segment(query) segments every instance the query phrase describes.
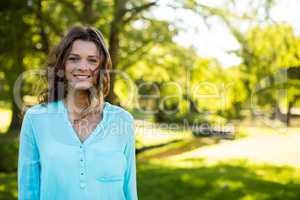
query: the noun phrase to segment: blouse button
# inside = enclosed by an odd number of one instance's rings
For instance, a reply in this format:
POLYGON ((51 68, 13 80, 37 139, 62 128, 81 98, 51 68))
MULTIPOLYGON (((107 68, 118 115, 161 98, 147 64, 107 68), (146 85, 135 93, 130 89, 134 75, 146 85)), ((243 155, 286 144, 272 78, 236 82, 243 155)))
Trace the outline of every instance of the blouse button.
POLYGON ((83 188, 87 185, 85 183, 81 182, 80 184, 80 188, 83 188))

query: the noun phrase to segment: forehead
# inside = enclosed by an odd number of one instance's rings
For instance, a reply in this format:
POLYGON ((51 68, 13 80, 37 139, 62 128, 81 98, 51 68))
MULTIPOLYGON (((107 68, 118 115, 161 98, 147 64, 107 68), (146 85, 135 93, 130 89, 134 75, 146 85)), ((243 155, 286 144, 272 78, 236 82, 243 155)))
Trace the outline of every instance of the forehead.
POLYGON ((75 40, 72 45, 71 52, 72 53, 81 55, 90 56, 99 56, 99 52, 97 47, 95 43, 91 41, 77 40, 75 40))

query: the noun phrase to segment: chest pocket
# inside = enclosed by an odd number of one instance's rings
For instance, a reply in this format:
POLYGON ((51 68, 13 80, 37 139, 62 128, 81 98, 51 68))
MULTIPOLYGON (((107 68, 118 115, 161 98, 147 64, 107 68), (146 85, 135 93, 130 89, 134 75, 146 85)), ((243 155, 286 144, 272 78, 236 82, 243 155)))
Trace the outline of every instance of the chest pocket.
POLYGON ((96 180, 99 190, 98 190, 100 194, 99 199, 125 200, 123 189, 124 179, 124 175, 126 167, 126 159, 122 151, 106 151, 104 152, 98 152, 95 161, 97 163, 97 167, 95 166, 93 170, 95 174, 96 180))
POLYGON ((104 182, 113 181, 119 181, 123 179, 126 167, 126 159, 124 154, 120 151, 110 150, 111 151, 107 151, 95 152, 95 153, 92 160, 93 161, 92 165, 92 169, 89 170, 93 173, 92 175, 96 178, 96 179, 104 182))

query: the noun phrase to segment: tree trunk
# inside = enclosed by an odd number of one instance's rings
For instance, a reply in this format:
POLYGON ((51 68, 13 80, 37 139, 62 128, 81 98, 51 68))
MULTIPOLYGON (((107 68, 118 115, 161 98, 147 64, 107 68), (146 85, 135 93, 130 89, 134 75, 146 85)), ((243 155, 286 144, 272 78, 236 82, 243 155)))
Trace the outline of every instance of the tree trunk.
MULTIPOLYGON (((12 75, 9 79, 11 87, 10 92, 10 97, 12 105, 11 110, 12 108, 12 120, 7 132, 9 134, 14 135, 16 134, 17 135, 21 127, 22 122, 20 117, 21 111, 17 105, 15 101, 13 88, 15 83, 15 81, 18 77, 24 70, 23 59, 23 55, 22 48, 17 44, 15 44, 17 49, 15 51, 15 56, 16 60, 15 67, 12 69, 14 70, 12 75)), ((23 97, 23 93, 21 88, 20 92, 21 92, 20 96, 23 97)), ((16 42, 18 42, 17 39, 16 42)))
POLYGON ((49 50, 49 43, 48 36, 45 30, 45 24, 43 15, 42 10, 42 0, 38 0, 37 3, 37 9, 36 14, 39 20, 40 28, 40 34, 42 42, 42 48, 41 50, 46 54, 48 54, 49 50))
POLYGON ((113 104, 118 104, 117 96, 115 95, 114 91, 115 73, 115 69, 117 69, 118 61, 119 42, 119 35, 118 37, 119 32, 113 27, 117 26, 112 24, 112 27, 110 35, 109 44, 109 51, 111 56, 112 64, 112 70, 110 74, 110 88, 109 93, 107 97, 107 100, 113 104))
POLYGON ((83 0, 83 14, 82 18, 83 22, 89 25, 95 24, 94 23, 95 21, 93 9, 92 8, 93 0, 83 0))
POLYGON ((287 126, 290 126, 291 116, 291 110, 293 106, 293 102, 289 102, 288 107, 286 121, 287 126))
POLYGON ((300 96, 298 95, 296 95, 293 100, 289 102, 288 107, 286 119, 287 126, 290 126, 292 115, 291 111, 293 107, 300 98, 300 96))
POLYGON ((123 22, 123 18, 125 14, 125 7, 126 1, 119 0, 115 0, 113 19, 110 26, 109 45, 109 52, 111 57, 112 63, 112 70, 110 74, 110 88, 109 93, 107 97, 107 101, 111 102, 110 103, 119 105, 119 100, 118 100, 116 95, 114 92, 114 85, 116 73, 115 68, 116 70, 118 65, 119 47, 119 39, 120 31, 122 28, 123 22))
MULTIPOLYGON (((9 95, 11 104, 12 116, 12 120, 7 132, 10 135, 18 135, 18 134, 20 130, 22 121, 21 122, 20 117, 21 111, 15 101, 14 94, 14 87, 17 79, 25 69, 24 68, 23 60, 24 58, 24 51, 25 53, 27 47, 26 40, 24 33, 28 30, 27 27, 22 20, 11 20, 12 26, 19 27, 16 30, 10 33, 11 35, 10 36, 12 40, 11 49, 10 49, 14 64, 13 64, 12 68, 8 69, 7 76, 6 76, 9 86, 10 84, 9 91, 9 95)), ((22 18, 22 12, 21 12, 17 10, 15 12, 15 19, 17 19, 22 18)), ((21 94, 16 94, 23 98, 23 88, 19 88, 21 89, 19 90, 21 94)))
POLYGON ((118 69, 119 50, 120 46, 119 39, 120 41, 120 32, 125 24, 128 23, 133 20, 137 15, 145 10, 149 9, 152 6, 156 5, 156 2, 150 2, 130 9, 126 9, 126 5, 128 1, 129 0, 114 0, 114 4, 113 19, 110 25, 109 46, 109 52, 111 56, 112 64, 112 71, 110 74, 110 88, 109 93, 107 97, 107 100, 112 103, 115 104, 119 105, 120 103, 119 99, 118 98, 114 92, 114 84, 116 76, 116 75, 119 72, 115 70, 118 69), (125 18, 125 14, 129 14, 129 16, 125 18))
POLYGON ((16 105, 14 101, 12 103, 12 119, 11 123, 7 132, 9 135, 13 135, 15 136, 17 135, 19 130, 20 130, 22 122, 21 119, 20 110, 17 105, 16 105))

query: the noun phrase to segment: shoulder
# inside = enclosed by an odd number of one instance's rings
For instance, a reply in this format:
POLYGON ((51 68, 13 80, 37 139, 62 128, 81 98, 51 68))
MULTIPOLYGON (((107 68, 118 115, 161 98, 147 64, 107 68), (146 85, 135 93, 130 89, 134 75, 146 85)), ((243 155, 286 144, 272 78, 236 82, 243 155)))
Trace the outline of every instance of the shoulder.
POLYGON ((107 103, 108 108, 106 110, 107 114, 108 113, 110 120, 110 126, 115 128, 115 130, 117 130, 122 133, 126 133, 125 135, 129 137, 130 138, 134 138, 135 122, 133 115, 128 111, 120 106, 107 103))
POLYGON ((58 111, 54 108, 58 108, 57 107, 58 102, 54 101, 55 102, 41 103, 37 104, 32 106, 28 108, 26 108, 25 112, 25 116, 31 116, 43 114, 52 113, 56 111, 54 110, 58 111))
POLYGON ((120 106, 108 103, 109 102, 106 102, 106 106, 108 106, 107 110, 105 111, 111 116, 116 119, 117 119, 127 122, 134 122, 134 118, 132 114, 124 108, 123 108, 120 106))

